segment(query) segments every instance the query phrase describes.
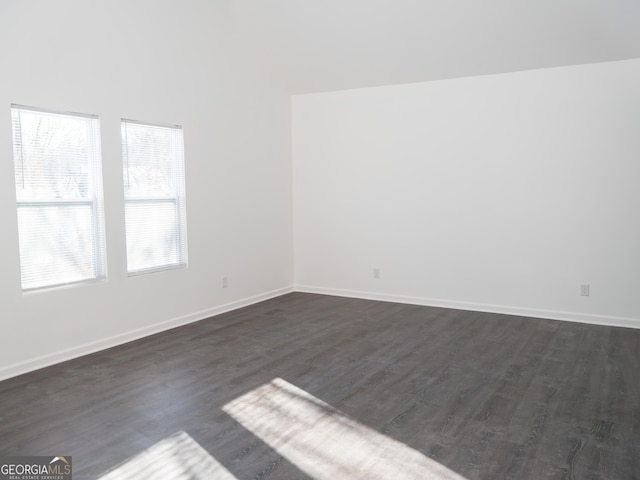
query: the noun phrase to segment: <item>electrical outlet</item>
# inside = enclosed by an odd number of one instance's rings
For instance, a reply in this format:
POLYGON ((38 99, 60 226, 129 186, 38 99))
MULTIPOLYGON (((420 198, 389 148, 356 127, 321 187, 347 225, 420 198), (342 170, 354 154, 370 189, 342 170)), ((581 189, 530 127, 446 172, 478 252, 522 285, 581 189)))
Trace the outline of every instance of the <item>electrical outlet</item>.
POLYGON ((590 285, 588 284, 582 284, 581 287, 581 296, 590 296, 590 285))
POLYGON ((373 271, 373 278, 379 279, 380 277, 380 269, 378 268, 374 268, 373 271))
POLYGON ((222 288, 227 288, 228 286, 228 280, 227 276, 223 276, 222 279, 222 288))

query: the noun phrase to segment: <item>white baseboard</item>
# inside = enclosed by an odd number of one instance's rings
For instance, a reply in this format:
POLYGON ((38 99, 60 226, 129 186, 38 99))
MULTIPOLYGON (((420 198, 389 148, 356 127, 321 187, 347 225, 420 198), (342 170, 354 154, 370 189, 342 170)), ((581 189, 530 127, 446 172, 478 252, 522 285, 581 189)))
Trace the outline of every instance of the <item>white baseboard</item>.
POLYGON ((117 335, 38 357, 0 368, 0 381, 65 361, 117 346, 177 327, 198 321, 230 311, 257 303, 289 293, 293 291, 293 287, 286 287, 236 301, 189 314, 117 335))
POLYGON ((600 325, 640 329, 640 319, 626 317, 594 315, 581 313, 524 308, 509 306, 495 305, 388 294, 300 285, 275 290, 175 318, 142 328, 31 359, 0 368, 0 381, 65 361, 117 346, 177 327, 198 321, 293 292, 313 293, 344 297, 365 299, 445 308, 522 316, 600 325))
POLYGON ((437 299, 370 292, 328 288, 303 285, 294 285, 294 291, 299 292, 331 295, 336 296, 392 302, 425 306, 429 306, 454 309, 521 316, 609 326, 640 329, 640 319, 628 317, 594 315, 574 312, 533 309, 509 306, 485 304, 437 299))

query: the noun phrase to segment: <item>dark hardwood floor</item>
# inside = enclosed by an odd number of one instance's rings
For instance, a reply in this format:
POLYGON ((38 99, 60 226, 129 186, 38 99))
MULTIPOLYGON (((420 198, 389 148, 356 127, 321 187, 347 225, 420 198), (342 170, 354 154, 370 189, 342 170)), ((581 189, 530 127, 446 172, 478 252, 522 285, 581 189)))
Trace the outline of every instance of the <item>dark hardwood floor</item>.
POLYGON ((286 456, 222 409, 225 405, 278 378, 313 396, 316 405, 328 405, 353 421, 428 457, 466 479, 591 479, 628 480, 640 478, 640 330, 618 328, 298 293, 294 293, 118 347, 0 382, 0 455, 72 455, 75 479, 96 478, 133 456, 178 432, 184 432, 237 479, 310 479, 296 459, 286 456))

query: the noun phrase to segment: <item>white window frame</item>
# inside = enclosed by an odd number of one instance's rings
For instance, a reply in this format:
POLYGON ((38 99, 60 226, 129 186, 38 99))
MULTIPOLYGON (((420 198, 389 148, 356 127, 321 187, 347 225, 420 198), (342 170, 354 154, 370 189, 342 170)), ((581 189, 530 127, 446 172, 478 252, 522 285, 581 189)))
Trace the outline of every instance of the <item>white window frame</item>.
POLYGON ((87 172, 89 189, 92 195, 84 199, 64 198, 43 198, 19 199, 18 187, 16 183, 16 207, 18 211, 18 219, 20 209, 51 207, 63 207, 90 206, 92 222, 91 226, 93 242, 93 276, 74 281, 56 281, 33 286, 25 286, 25 276, 22 253, 24 242, 29 242, 18 223, 19 242, 21 251, 20 261, 21 267, 21 285, 24 293, 42 290, 103 281, 107 279, 102 178, 101 159, 100 130, 99 117, 95 115, 73 112, 59 111, 15 104, 11 104, 12 122, 14 145, 14 169, 16 169, 15 179, 17 183, 17 170, 24 160, 23 153, 23 146, 21 112, 34 112, 40 114, 72 117, 90 120, 87 135, 93 137, 87 139, 89 172, 87 172), (18 118, 18 126, 15 122, 16 114, 18 118))
MULTIPOLYGON (((186 209, 185 165, 183 129, 181 125, 141 121, 121 118, 121 134, 124 190, 125 196, 125 223, 126 221, 126 205, 140 205, 158 203, 169 203, 173 205, 176 219, 175 230, 176 255, 178 260, 173 263, 168 263, 140 268, 132 268, 129 249, 129 239, 127 239, 127 269, 129 277, 168 270, 186 268, 188 264, 186 209), (173 156, 175 179, 175 190, 172 195, 131 196, 128 192, 129 156, 126 125, 146 126, 154 128, 170 129, 173 133, 174 144, 173 148, 174 158, 173 156)), ((131 233, 126 231, 127 236, 131 233)))

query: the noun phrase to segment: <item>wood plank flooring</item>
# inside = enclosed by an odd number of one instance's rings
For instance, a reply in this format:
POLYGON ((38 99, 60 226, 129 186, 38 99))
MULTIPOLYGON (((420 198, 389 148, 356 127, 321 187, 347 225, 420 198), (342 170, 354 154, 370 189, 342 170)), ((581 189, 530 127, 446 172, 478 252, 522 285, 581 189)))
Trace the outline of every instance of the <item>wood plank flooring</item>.
POLYGON ((294 293, 85 357, 0 382, 0 455, 72 455, 75 479, 95 479, 130 458, 179 432, 184 432, 236 479, 310 479, 292 458, 287 458, 224 411, 222 407, 278 378, 335 409, 354 422, 402 444, 467 479, 576 479, 631 480, 640 478, 640 330, 636 330, 299 293, 294 293))

